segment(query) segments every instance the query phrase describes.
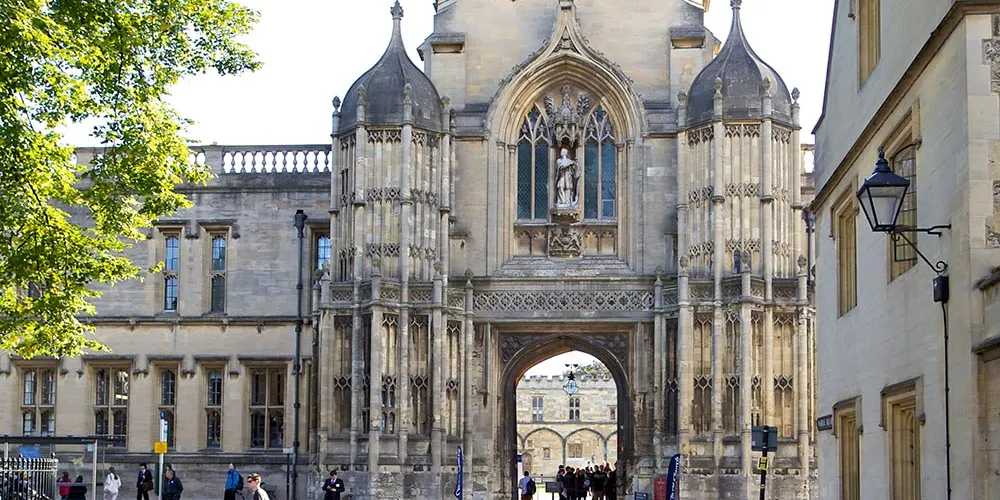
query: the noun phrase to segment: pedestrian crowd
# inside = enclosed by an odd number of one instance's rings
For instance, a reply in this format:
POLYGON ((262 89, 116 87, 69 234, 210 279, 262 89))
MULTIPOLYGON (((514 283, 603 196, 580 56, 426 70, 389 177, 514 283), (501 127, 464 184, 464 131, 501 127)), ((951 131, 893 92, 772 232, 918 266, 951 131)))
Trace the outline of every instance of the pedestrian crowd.
MULTIPOLYGON (((617 474, 615 469, 608 463, 593 465, 588 462, 586 466, 576 468, 559 464, 556 479, 559 497, 564 500, 617 500, 617 474)), ((532 500, 537 491, 537 486, 528 471, 524 471, 518 485, 521 500, 532 500)))

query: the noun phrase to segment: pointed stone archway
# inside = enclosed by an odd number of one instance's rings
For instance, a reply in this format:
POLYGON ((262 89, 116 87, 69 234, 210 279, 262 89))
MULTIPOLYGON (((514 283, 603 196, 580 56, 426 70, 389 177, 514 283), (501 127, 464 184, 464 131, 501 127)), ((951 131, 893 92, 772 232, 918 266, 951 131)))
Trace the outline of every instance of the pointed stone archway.
POLYGON ((495 438, 496 464, 509 464, 496 472, 500 475, 497 498, 517 498, 514 486, 516 479, 517 428, 516 417, 517 410, 516 393, 517 383, 531 367, 544 360, 563 353, 578 351, 594 356, 608 368, 616 384, 618 411, 618 424, 614 434, 618 437, 617 462, 619 494, 623 493, 632 476, 631 470, 634 465, 634 449, 633 440, 635 425, 632 406, 633 380, 630 369, 632 328, 604 324, 601 332, 581 331, 546 332, 542 328, 535 332, 517 331, 505 331, 502 327, 496 328, 500 352, 498 418, 499 424, 495 438))

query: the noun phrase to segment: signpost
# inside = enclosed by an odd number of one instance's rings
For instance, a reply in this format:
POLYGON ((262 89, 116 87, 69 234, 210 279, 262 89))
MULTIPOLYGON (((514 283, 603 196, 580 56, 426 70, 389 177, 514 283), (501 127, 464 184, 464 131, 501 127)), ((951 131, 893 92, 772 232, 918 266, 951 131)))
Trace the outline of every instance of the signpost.
POLYGON ((160 411, 159 428, 159 441, 154 443, 154 451, 158 456, 158 466, 157 473, 160 477, 157 490, 158 495, 162 495, 163 481, 165 472, 164 465, 164 456, 167 451, 168 429, 165 411, 160 411))
POLYGON ((828 414, 817 418, 816 423, 818 431, 833 430, 833 418, 832 414, 828 414))
POLYGON ((762 451, 762 455, 758 461, 757 468, 761 474, 760 491, 759 500, 765 500, 765 489, 768 464, 768 451, 777 451, 777 441, 778 431, 776 427, 770 426, 752 426, 752 451, 762 451))

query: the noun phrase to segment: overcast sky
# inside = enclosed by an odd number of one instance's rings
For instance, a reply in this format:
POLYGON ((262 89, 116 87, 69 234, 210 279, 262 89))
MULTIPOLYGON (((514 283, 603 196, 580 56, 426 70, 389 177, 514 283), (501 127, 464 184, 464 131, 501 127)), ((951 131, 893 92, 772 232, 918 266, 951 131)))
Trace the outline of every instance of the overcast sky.
MULTIPOLYGON (((243 4, 261 12, 260 24, 245 40, 259 54, 264 68, 253 74, 222 77, 213 74, 189 78, 176 88, 171 99, 182 115, 195 121, 188 135, 199 143, 240 144, 308 144, 329 142, 333 96, 343 97, 354 80, 378 61, 391 35, 390 0, 242 0, 243 4)), ((743 0, 742 23, 754 50, 780 73, 790 89, 798 86, 802 95, 800 99, 803 142, 812 142, 811 129, 820 115, 833 0, 743 0)), ((416 49, 432 31, 433 0, 400 0, 404 8, 403 37, 412 59, 422 68, 416 49)), ((732 12, 726 0, 713 0, 705 24, 719 39, 726 39, 732 12)), ((95 145, 86 136, 87 129, 78 126, 66 138, 77 145, 95 145)), ((632 0, 616 0, 625 5, 632 0)))

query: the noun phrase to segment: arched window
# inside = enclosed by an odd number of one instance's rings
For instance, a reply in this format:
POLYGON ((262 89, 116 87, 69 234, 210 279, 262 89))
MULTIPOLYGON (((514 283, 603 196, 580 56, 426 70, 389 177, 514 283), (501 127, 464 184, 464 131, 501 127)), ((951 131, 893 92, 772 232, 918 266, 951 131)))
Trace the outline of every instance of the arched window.
POLYGON ((518 219, 547 219, 550 143, 549 132, 544 119, 538 109, 534 108, 528 115, 522 126, 517 148, 518 161, 517 184, 517 215, 518 219))
POLYGON ((589 118, 587 123, 584 153, 584 217, 588 219, 615 219, 616 171, 616 147, 613 127, 607 114, 599 105, 589 118))

